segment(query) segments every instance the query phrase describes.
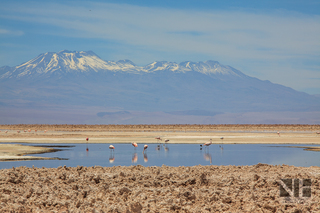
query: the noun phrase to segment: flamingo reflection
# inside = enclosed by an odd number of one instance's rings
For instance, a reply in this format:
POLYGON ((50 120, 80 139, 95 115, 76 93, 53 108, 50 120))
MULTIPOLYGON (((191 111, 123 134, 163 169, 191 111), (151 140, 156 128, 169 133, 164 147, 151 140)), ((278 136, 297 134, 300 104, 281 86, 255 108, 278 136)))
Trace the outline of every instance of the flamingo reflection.
POLYGON ((112 153, 109 158, 109 163, 113 163, 115 159, 114 154, 112 153))
POLYGON ((167 145, 168 144, 164 145, 163 145, 165 152, 169 151, 169 149, 167 145))
POLYGON ((138 156, 136 152, 135 152, 132 157, 132 163, 136 163, 138 159, 138 156))
POLYGON ((210 164, 212 164, 212 157, 210 153, 204 153, 204 158, 206 161, 210 161, 210 164))
POLYGON ((148 160, 147 153, 143 153, 144 161, 144 162, 148 162, 148 160))

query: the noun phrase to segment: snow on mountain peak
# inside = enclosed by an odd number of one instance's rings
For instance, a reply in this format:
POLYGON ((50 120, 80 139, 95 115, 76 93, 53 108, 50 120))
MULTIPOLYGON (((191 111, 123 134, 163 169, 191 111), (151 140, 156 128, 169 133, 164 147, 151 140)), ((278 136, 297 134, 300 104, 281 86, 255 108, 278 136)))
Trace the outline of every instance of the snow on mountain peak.
POLYGON ((142 67, 135 65, 131 60, 107 61, 103 60, 92 51, 75 51, 63 50, 56 53, 54 52, 49 52, 42 54, 31 60, 18 66, 14 67, 9 71, 1 76, 1 78, 12 77, 16 76, 17 77, 28 76, 34 74, 40 75, 48 73, 55 73, 59 74, 64 73, 69 73, 111 71, 115 72, 120 71, 135 73, 146 72, 144 73, 163 71, 165 70, 175 72, 181 72, 183 73, 193 71, 199 72, 208 75, 214 74, 231 75, 239 76, 244 75, 239 71, 236 70, 231 67, 222 65, 219 62, 210 60, 203 62, 196 62, 186 61, 179 64, 175 63, 175 62, 159 61, 154 62, 142 67))

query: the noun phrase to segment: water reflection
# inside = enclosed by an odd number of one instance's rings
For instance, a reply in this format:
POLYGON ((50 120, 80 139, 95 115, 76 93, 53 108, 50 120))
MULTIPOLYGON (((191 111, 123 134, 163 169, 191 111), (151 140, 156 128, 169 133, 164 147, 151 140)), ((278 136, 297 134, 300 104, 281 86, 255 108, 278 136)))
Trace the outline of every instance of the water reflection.
POLYGON ((148 162, 148 160, 147 153, 143 153, 144 161, 144 162, 148 162))
POLYGON ((115 159, 113 151, 111 154, 110 152, 109 163, 114 163, 115 159))
MULTIPOLYGON (((86 150, 87 144, 71 144, 75 147, 62 147, 61 151, 52 153, 36 154, 32 156, 49 157, 54 158, 56 157, 64 159, 68 158, 70 160, 52 160, 30 161, 0 162, 0 169, 21 166, 34 167, 49 167, 70 166, 75 167, 79 165, 86 166, 92 166, 96 165, 103 166, 127 166, 139 164, 146 166, 163 166, 161 165, 176 166, 213 165, 253 165, 258 163, 277 164, 283 164, 299 166, 320 166, 320 152, 303 151, 303 148, 298 148, 299 144, 291 144, 274 147, 269 144, 213 144, 209 147, 201 146, 199 152, 199 144, 148 144, 148 148, 144 150, 143 146, 137 147, 135 152, 131 144, 115 144, 116 149, 108 149, 114 147, 109 144, 90 144, 90 152, 86 150), (117 158, 115 161, 115 155, 117 158)), ((47 146, 45 145, 35 144, 39 146, 47 146)), ((310 145, 313 147, 318 145, 310 145)), ((302 145, 305 147, 309 145, 302 145)))
POLYGON ((132 163, 137 163, 138 159, 138 156, 136 152, 134 154, 133 152, 132 159, 132 163))
POLYGON ((224 150, 223 145, 219 145, 219 147, 221 151, 221 157, 223 153, 223 148, 224 150))
POLYGON ((212 157, 210 153, 204 153, 204 155, 203 155, 205 160, 210 162, 211 165, 212 163, 212 157))
POLYGON ((165 152, 168 152, 169 150, 169 148, 167 144, 166 144, 164 145, 163 145, 165 152))

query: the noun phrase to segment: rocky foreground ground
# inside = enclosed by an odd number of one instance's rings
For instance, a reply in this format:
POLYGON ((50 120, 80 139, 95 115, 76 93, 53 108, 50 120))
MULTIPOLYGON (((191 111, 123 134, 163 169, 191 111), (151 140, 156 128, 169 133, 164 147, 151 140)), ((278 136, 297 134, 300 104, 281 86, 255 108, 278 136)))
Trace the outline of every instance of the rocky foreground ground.
POLYGON ((139 166, 121 167, 86 167, 32 168, 22 167, 0 170, 0 212, 297 212, 320 212, 320 167, 314 167, 274 166, 263 164, 258 164, 251 166, 205 166, 183 167, 147 167, 139 166), (284 178, 311 179, 311 197, 288 198, 280 197, 279 181, 284 178))

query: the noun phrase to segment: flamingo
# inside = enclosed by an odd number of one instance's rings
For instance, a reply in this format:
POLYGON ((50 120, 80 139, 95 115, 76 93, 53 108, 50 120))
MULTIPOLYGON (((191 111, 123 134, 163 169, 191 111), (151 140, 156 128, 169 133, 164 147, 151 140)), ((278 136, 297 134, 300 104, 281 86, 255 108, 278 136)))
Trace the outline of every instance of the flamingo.
POLYGON ((111 146, 110 144, 109 149, 113 151, 115 148, 112 144, 111 146))
POLYGON ((148 145, 144 145, 144 148, 142 153, 144 153, 144 152, 148 147, 148 145))
POLYGON ((316 132, 316 134, 320 134, 320 132, 316 132))
POLYGON ((28 132, 31 132, 31 129, 28 129, 28 132))
POLYGON ((159 137, 161 136, 154 138, 157 139, 158 143, 161 143, 159 142, 163 140, 159 137))
POLYGON ((279 136, 280 138, 280 132, 277 132, 277 133, 279 136))
POLYGON ((17 133, 20 133, 19 129, 18 131, 17 129, 17 133))
POLYGON ((205 142, 207 143, 203 144, 204 146, 209 147, 212 143, 212 139, 210 139, 210 142, 205 142))
POLYGON ((8 131, 5 131, 5 133, 8 133, 8 131))
POLYGON ((110 155, 109 160, 110 163, 113 163, 115 159, 114 154, 114 150, 116 148, 112 145, 109 146, 110 151, 110 155))
POLYGON ((87 142, 87 146, 86 151, 89 151, 88 146, 88 142, 89 138, 87 136, 86 140, 87 142))
POLYGON ((134 148, 138 147, 138 144, 134 142, 132 142, 132 146, 136 147, 134 148))
MULTIPOLYGON (((223 149, 223 145, 222 145, 220 146, 219 146, 222 151, 223 149)), ((225 138, 223 137, 219 138, 222 140, 225 138)))
POLYGON ((44 133, 48 132, 46 131, 48 130, 44 130, 44 133))

